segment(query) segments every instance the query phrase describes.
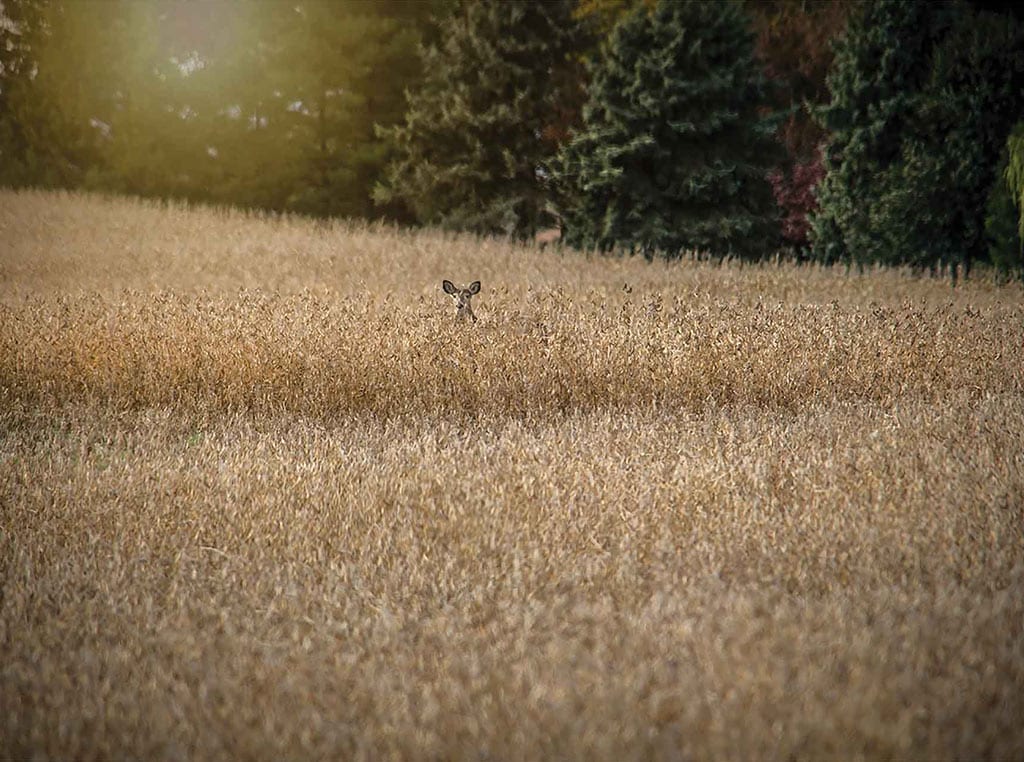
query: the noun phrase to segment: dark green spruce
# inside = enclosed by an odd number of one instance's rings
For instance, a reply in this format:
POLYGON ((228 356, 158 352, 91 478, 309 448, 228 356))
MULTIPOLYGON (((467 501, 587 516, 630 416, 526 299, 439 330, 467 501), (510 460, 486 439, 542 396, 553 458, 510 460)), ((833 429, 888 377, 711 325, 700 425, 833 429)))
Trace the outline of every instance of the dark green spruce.
POLYGON ((652 11, 641 5, 616 27, 591 72, 592 77, 581 129, 561 153, 555 169, 566 242, 578 246, 676 256, 687 251, 718 258, 733 257, 755 260, 775 252, 779 244, 778 212, 766 175, 780 157, 780 147, 772 135, 776 124, 763 113, 767 100, 765 78, 754 56, 753 36, 738 3, 660 2, 652 11))
POLYGON ((908 266, 966 274, 974 262, 990 259, 984 221, 1008 134, 1024 109, 1024 29, 1013 17, 975 10, 961 2, 909 2, 905 0, 870 0, 854 19, 837 47, 834 67, 828 79, 832 102, 818 113, 823 126, 831 133, 825 160, 827 175, 818 190, 820 209, 811 219, 814 255, 819 261, 908 266))
POLYGON ((379 203, 406 203, 419 222, 481 233, 497 233, 525 237, 552 223, 544 166, 558 147, 553 129, 563 104, 572 98, 578 82, 566 73, 578 65, 579 27, 572 17, 573 3, 568 0, 535 1, 505 0, 501 2, 466 2, 449 18, 439 44, 422 49, 425 83, 411 93, 404 123, 387 132, 398 155, 374 195, 379 203))

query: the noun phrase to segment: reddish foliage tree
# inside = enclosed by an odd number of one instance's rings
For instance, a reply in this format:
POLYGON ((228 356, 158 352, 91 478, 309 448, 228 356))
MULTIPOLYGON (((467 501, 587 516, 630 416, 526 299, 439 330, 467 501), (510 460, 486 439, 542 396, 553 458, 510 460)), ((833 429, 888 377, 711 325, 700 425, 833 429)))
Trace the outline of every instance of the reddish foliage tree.
POLYGON ((809 227, 806 216, 818 206, 813 189, 823 176, 820 148, 827 134, 812 118, 807 107, 827 102, 829 95, 825 80, 832 62, 832 41, 843 32, 855 4, 850 0, 813 3, 806 0, 769 0, 748 4, 757 37, 756 48, 768 75, 776 86, 777 106, 782 109, 793 109, 793 113, 781 124, 779 137, 786 149, 788 160, 783 167, 769 176, 776 199, 783 213, 783 235, 789 243, 798 248, 807 247, 809 227))
POLYGON ((822 163, 820 150, 816 150, 814 156, 808 161, 795 161, 787 173, 779 169, 768 176, 777 202, 782 212, 782 234, 784 239, 794 247, 802 248, 807 246, 810 227, 808 219, 809 213, 817 208, 817 202, 814 192, 816 186, 824 176, 824 168, 822 163))

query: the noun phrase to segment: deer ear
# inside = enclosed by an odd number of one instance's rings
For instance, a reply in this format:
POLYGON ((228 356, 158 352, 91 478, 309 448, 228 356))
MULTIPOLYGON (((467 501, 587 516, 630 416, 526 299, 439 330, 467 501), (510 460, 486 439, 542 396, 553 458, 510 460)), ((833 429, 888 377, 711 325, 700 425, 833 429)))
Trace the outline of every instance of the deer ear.
POLYGON ((469 287, 469 292, 474 295, 478 293, 481 289, 481 285, 480 281, 474 281, 469 287))
POLYGON ((450 295, 455 293, 456 289, 454 285, 451 281, 447 280, 443 280, 442 285, 444 292, 450 295))

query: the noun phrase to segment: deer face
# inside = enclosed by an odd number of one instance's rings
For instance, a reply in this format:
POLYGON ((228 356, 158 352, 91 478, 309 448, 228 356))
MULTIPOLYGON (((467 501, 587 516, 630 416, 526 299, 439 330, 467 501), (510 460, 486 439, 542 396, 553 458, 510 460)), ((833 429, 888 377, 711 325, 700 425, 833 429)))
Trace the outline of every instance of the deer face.
POLYGON ((475 281, 465 288, 456 287, 450 280, 444 280, 442 284, 443 290, 452 297, 456 305, 458 318, 476 320, 471 307, 471 298, 479 292, 481 287, 480 281, 475 281))

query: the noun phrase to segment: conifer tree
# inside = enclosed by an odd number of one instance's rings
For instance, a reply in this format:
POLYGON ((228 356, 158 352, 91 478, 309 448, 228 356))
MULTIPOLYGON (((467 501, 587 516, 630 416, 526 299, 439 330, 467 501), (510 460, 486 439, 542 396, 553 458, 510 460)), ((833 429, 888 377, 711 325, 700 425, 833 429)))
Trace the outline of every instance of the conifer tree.
POLYGON ((275 90, 287 94, 290 106, 281 110, 282 131, 297 151, 297 175, 291 183, 286 208, 312 214, 369 217, 375 213, 372 197, 374 183, 387 163, 387 145, 375 132, 375 125, 392 126, 402 121, 405 109, 404 89, 419 79, 420 68, 414 57, 422 29, 435 2, 399 3, 322 0, 304 0, 293 9, 285 7, 279 28, 273 78, 275 90))
POLYGON ((561 153, 556 169, 567 243, 607 250, 623 247, 650 255, 657 251, 671 257, 687 250, 718 257, 731 256, 757 259, 775 250, 779 241, 778 214, 767 175, 781 152, 772 135, 776 124, 761 114, 766 102, 766 82, 754 55, 753 37, 741 8, 734 3, 660 2, 652 12, 642 5, 617 25, 593 70, 582 128, 561 153))
POLYGON ((923 3, 898 0, 872 0, 853 21, 837 48, 835 66, 828 80, 833 100, 820 114, 824 126, 832 133, 825 160, 827 176, 819 188, 820 211, 811 218, 815 258, 828 262, 902 264, 922 268, 949 267, 955 278, 958 266, 966 275, 972 262, 986 255, 985 225, 986 204, 996 179, 997 166, 1009 132, 1024 106, 1024 30, 1012 17, 977 11, 960 2, 923 3))
POLYGON ((443 42, 421 50, 426 82, 410 95, 405 123, 385 132, 393 142, 397 155, 374 196, 379 203, 405 202, 419 222, 481 233, 499 233, 526 236, 551 223, 544 165, 557 147, 548 126, 557 119, 560 102, 571 97, 576 81, 565 73, 577 66, 574 55, 579 39, 579 27, 573 19, 571 0, 505 0, 501 2, 470 2, 461 5, 445 23, 443 42))

